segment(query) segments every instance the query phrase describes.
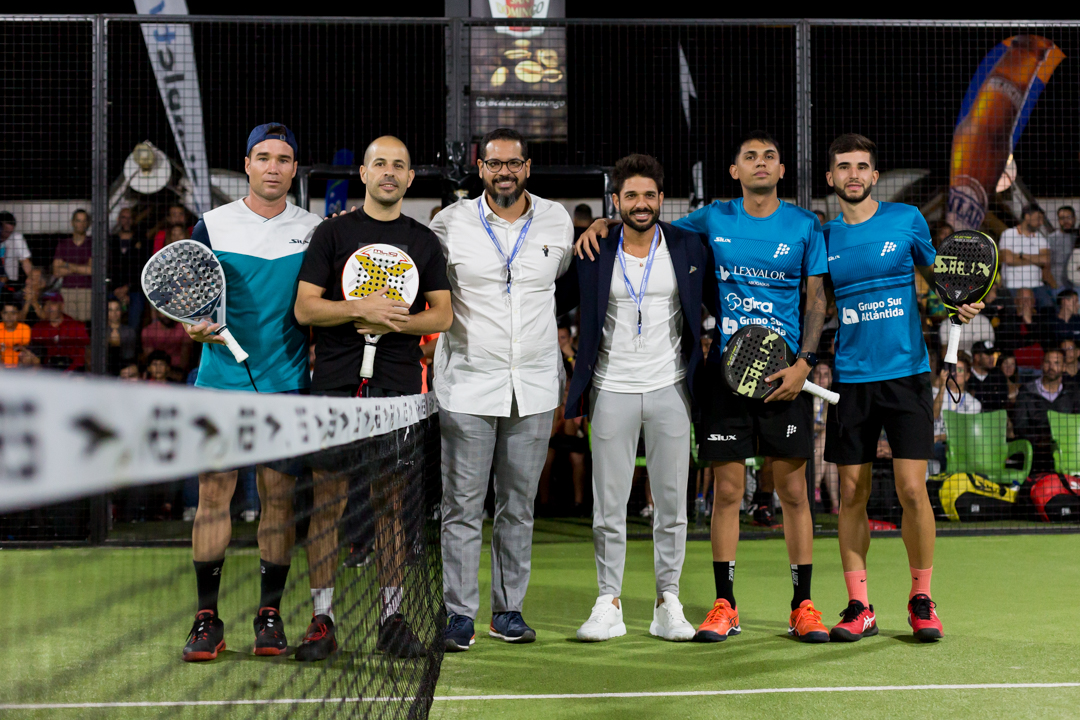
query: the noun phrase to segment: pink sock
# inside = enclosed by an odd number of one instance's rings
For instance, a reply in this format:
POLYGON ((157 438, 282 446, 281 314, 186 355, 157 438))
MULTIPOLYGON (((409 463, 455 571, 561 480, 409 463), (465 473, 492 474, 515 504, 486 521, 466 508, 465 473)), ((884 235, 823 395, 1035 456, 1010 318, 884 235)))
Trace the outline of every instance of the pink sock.
POLYGON ((910 568, 912 579, 912 584, 909 596, 909 600, 917 594, 924 594, 931 598, 931 580, 933 567, 926 569, 922 569, 910 568))
POLYGON ((869 607, 866 579, 867 574, 865 569, 861 571, 844 572, 844 577, 848 592, 849 600, 856 600, 862 603, 864 606, 869 607))

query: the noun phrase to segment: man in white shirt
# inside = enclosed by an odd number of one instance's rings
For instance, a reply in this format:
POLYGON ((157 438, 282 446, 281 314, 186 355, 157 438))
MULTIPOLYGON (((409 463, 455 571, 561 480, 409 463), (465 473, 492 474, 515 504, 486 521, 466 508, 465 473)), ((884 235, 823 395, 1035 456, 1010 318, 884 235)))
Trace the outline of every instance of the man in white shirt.
POLYGON ((1041 232, 1044 219, 1042 210, 1036 204, 1023 207, 1020 224, 1003 232, 999 242, 1005 287, 1010 290, 1025 288, 1040 288, 1044 283, 1053 286, 1050 270, 1051 258, 1049 244, 1041 232))
POLYGON ((576 368, 567 398, 566 417, 588 415, 592 425, 593 478, 593 533, 599 595, 586 622, 576 631, 579 641, 603 641, 626 634, 620 598, 625 560, 627 502, 631 489, 639 435, 644 431, 646 461, 654 504, 653 526, 656 597, 649 634, 671 641, 691 641, 697 629, 686 620, 679 597, 679 581, 685 555, 687 486, 690 454, 691 391, 695 372, 701 365, 700 316, 707 263, 702 236, 658 221, 663 198, 663 169, 653 157, 635 154, 618 160, 612 174, 613 202, 623 221, 603 239, 596 260, 581 260, 578 271, 581 302, 581 327, 576 368))
POLYGON ((28 278, 32 267, 31 262, 31 254, 27 243, 23 235, 15 231, 17 221, 14 215, 9 211, 0 211, 0 257, 3 261, 0 273, 6 280, 6 284, 18 286, 22 284, 20 280, 20 268, 28 278))
POLYGON ((436 396, 440 406, 443 481, 442 530, 445 604, 450 618, 444 635, 447 651, 467 650, 474 641, 474 623, 479 607, 478 576, 482 537, 483 507, 491 468, 495 470, 496 507, 492 543, 492 619, 489 635, 510 642, 532 642, 536 635, 520 615, 530 573, 534 497, 546 457, 554 412, 562 398, 563 373, 555 316, 555 281, 571 267, 574 225, 563 206, 532 195, 524 191, 531 167, 526 140, 513 129, 496 129, 486 135, 480 143, 478 164, 485 191, 479 199, 459 201, 437 214, 429 227, 439 237, 446 260, 455 321, 439 338, 434 360, 436 396))

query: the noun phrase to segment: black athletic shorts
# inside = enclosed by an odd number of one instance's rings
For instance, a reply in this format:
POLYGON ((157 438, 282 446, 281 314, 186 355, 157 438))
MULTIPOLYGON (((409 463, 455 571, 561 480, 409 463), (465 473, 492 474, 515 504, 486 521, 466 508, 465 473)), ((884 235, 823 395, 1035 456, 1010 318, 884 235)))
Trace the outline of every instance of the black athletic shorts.
POLYGON ((933 405, 930 372, 916 375, 887 380, 859 383, 834 383, 831 389, 840 395, 838 404, 829 408, 826 426, 825 461, 841 465, 855 465, 873 462, 876 457, 877 444, 883 426, 894 458, 923 460, 932 458, 934 434, 933 405))
POLYGON ((708 461, 744 460, 758 455, 781 458, 811 458, 813 453, 813 408, 811 395, 802 392, 794 401, 766 403, 734 394, 725 384, 719 364, 706 362, 703 381, 704 399, 699 447, 699 458, 708 461))

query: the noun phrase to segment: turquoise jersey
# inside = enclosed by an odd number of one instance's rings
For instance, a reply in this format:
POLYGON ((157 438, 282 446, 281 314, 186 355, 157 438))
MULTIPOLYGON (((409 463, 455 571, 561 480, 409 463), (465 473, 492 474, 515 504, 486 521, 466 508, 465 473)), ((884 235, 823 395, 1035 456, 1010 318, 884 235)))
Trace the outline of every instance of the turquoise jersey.
POLYGON ((917 208, 904 204, 880 202, 874 217, 856 225, 847 225, 841 216, 823 226, 829 266, 840 323, 836 338, 835 380, 845 383, 870 382, 905 377, 930 371, 928 353, 922 334, 914 280, 915 266, 932 266, 936 256, 927 223, 917 208))
MULTIPOLYGON (((305 389, 310 385, 308 362, 308 332, 296 322, 293 311, 299 270, 311 236, 322 218, 290 204, 276 217, 267 219, 251 211, 242 199, 208 212, 195 226, 192 239, 208 245, 222 264, 226 282, 224 313, 219 309, 218 321, 225 323, 240 345, 250 356, 247 362, 259 392, 284 392, 305 389)), ((224 345, 204 344, 195 386, 227 390, 253 391, 247 372, 224 345)))
MULTIPOLYGON (((743 325, 758 324, 772 328, 783 337, 794 353, 799 353, 801 337, 800 283, 804 277, 825 274, 828 270, 822 231, 815 214, 783 201, 775 212, 765 218, 757 218, 746 213, 740 198, 726 202, 716 201, 673 223, 677 227, 706 236, 711 253, 718 291, 716 299, 717 328, 721 336, 721 347, 725 347, 731 336, 743 325)), ((710 353, 709 358, 719 363, 720 353, 710 353)))

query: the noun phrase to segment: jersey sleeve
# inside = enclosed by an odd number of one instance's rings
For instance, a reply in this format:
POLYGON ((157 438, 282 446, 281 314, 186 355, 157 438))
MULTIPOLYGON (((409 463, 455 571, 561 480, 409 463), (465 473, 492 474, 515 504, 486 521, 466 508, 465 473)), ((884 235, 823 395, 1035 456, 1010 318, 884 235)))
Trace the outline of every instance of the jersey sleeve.
POLYGON ((334 269, 334 233, 331 227, 331 222, 324 221, 314 229, 297 277, 298 281, 303 281, 324 289, 334 286, 332 274, 334 269))
POLYGON ((202 244, 211 249, 213 249, 207 228, 205 223, 201 218, 196 224, 192 230, 191 239, 202 244))
POLYGON ((427 229, 421 229, 426 235, 428 252, 420 275, 419 290, 420 294, 437 291, 452 290, 447 276, 446 264, 438 238, 434 233, 427 229))
POLYGON ((930 266, 934 264, 936 257, 936 251, 933 245, 928 225, 922 214, 913 208, 911 234, 912 232, 912 255, 915 266, 930 266))
POLYGON ((672 223, 673 226, 686 231, 706 235, 708 234, 708 222, 711 209, 711 205, 706 205, 692 213, 677 220, 672 223))
POLYGON ((804 251, 803 264, 803 276, 807 277, 811 276, 824 275, 828 274, 828 262, 823 232, 820 224, 815 216, 812 221, 804 251))

